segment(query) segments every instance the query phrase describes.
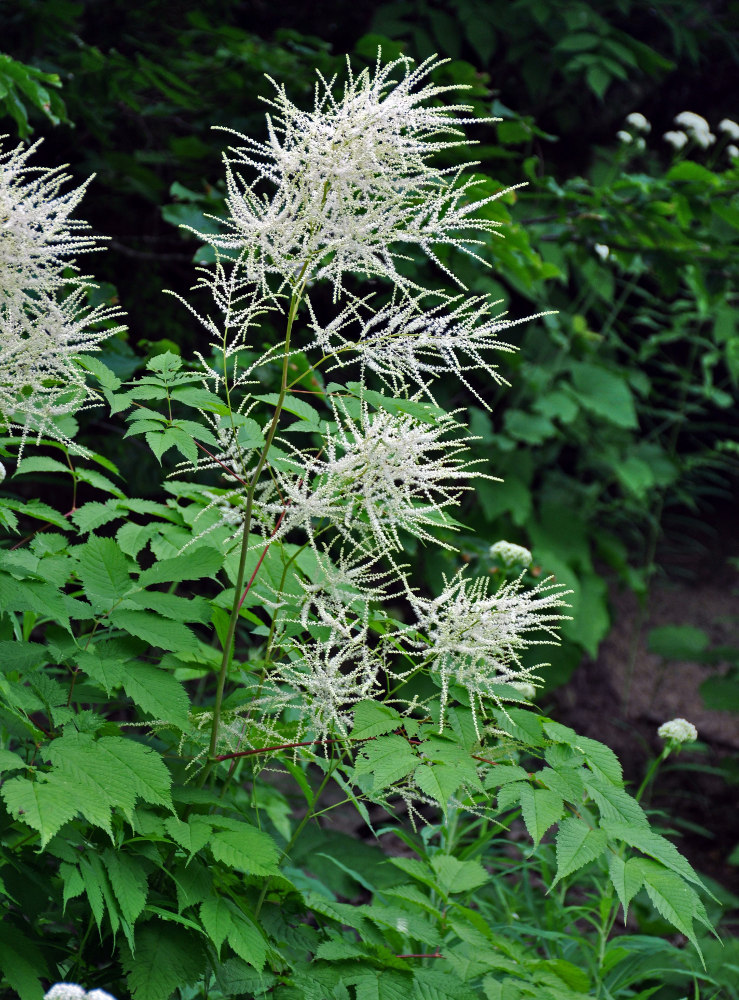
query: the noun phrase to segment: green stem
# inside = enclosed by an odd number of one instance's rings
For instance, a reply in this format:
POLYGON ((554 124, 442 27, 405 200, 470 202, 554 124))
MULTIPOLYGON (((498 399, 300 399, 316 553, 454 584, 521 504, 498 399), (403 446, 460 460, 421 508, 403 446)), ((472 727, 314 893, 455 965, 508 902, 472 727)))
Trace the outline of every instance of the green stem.
POLYGON ((201 775, 199 783, 201 788, 213 768, 218 739, 225 683, 232 658, 235 633, 239 615, 241 597, 244 581, 255 492, 277 429, 282 408, 288 389, 288 367, 292 329, 305 286, 304 278, 308 265, 307 260, 300 274, 290 302, 284 347, 281 386, 279 396, 260 457, 248 486, 238 569, 235 584, 233 604, 218 677, 209 748, 209 760, 201 775))
MULTIPOLYGON (((322 781, 314 795, 310 806, 305 815, 294 831, 283 851, 283 856, 287 857, 308 822, 315 816, 314 809, 327 784, 339 762, 335 759, 327 769, 322 781)), ((271 875, 265 879, 254 913, 255 920, 258 918, 265 900, 271 881, 271 875)))

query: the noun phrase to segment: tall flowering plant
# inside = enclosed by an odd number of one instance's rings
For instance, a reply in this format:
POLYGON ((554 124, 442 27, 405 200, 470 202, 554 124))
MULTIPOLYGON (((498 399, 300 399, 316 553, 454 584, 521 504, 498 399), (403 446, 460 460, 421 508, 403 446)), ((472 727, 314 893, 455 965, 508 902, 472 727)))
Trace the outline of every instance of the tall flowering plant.
MULTIPOLYGON (((407 261, 417 251, 442 268, 436 249, 448 245, 479 259, 497 226, 462 169, 434 166, 434 154, 462 146, 466 106, 443 103, 456 88, 429 83, 438 61, 378 60, 374 71, 318 82, 314 110, 302 111, 276 86, 265 142, 238 135, 226 156, 228 220, 216 235, 202 235, 215 260, 201 269, 194 293, 209 296, 207 307, 184 302, 208 333, 209 343, 190 363, 171 353, 154 357, 145 376, 126 386, 93 354, 113 314, 83 308, 86 280, 61 274, 64 255, 93 246, 67 218, 82 192, 62 197, 54 171, 29 180, 24 153, 5 154, 0 203, 10 220, 3 247, 1 317, 22 345, 2 369, 6 426, 21 433, 6 446, 19 474, 32 467, 22 453, 27 437, 63 448, 75 485, 81 473, 67 418, 96 395, 128 419, 127 436, 142 436, 159 461, 173 448, 181 459, 164 485, 167 501, 136 500, 101 476, 86 480, 109 495, 67 511, 32 510, 60 530, 27 536, 0 561, 1 652, 11 664, 1 750, 3 819, 19 858, 40 847, 47 859, 47 908, 25 909, 22 879, 9 882, 8 935, 0 946, 0 969, 24 1000, 38 997, 38 976, 126 990, 138 1000, 162 1000, 192 985, 224 995, 272 993, 279 998, 357 995, 457 995, 485 975, 489 997, 511 977, 538 990, 535 965, 468 964, 474 932, 487 939, 464 899, 491 877, 478 858, 455 858, 444 838, 428 866, 399 860, 385 896, 342 861, 336 863, 372 894, 372 902, 349 906, 297 861, 308 822, 332 807, 323 798, 331 782, 372 828, 372 802, 422 823, 467 813, 477 822, 505 823, 519 813, 536 844, 556 826, 557 883, 590 864, 601 865, 611 895, 600 913, 605 941, 618 912, 641 890, 696 944, 693 919, 706 921, 696 874, 624 790, 619 762, 606 747, 538 714, 531 704, 541 673, 528 648, 555 641, 567 594, 557 582, 525 576, 530 553, 502 541, 490 551, 501 560, 497 577, 472 578, 460 568, 429 594, 413 583, 403 556, 411 543, 454 549, 454 515, 476 478, 491 476, 469 459, 464 410, 448 412, 439 404, 438 381, 453 375, 469 390, 472 370, 499 380, 489 350, 513 350, 497 336, 512 324, 480 297, 446 296, 415 281, 407 261), (306 803, 296 816, 288 794, 262 774, 284 768, 306 803), (280 340, 259 346, 264 315, 284 331, 280 340), (266 365, 279 371, 277 392, 259 391, 266 365), (16 956, 34 954, 35 972, 16 956)), ((4 500, 10 528, 24 505, 4 500)), ((55 989, 85 992, 67 981, 55 989)))

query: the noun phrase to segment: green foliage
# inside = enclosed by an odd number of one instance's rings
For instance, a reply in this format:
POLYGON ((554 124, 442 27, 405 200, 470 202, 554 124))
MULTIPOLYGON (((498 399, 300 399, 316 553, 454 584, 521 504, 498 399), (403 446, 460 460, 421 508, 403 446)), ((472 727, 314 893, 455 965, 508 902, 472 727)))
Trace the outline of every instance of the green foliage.
MULTIPOLYGON (((80 359, 121 433, 114 458, 78 459, 52 441, 17 463, 0 501, 6 534, 0 556, 0 892, 5 913, 0 945, 1 988, 38 1000, 46 983, 66 977, 140 1000, 270 996, 278 1000, 405 1000, 622 998, 737 995, 720 952, 705 934, 719 919, 701 878, 629 793, 613 751, 545 717, 501 685, 499 706, 478 722, 461 687, 451 691, 447 725, 440 724, 439 683, 409 662, 407 676, 382 699, 357 702, 349 730, 322 741, 300 728, 298 706, 263 714, 258 706, 276 636, 322 638, 327 623, 301 614, 300 598, 323 580, 310 549, 255 533, 242 559, 217 505, 230 495, 217 467, 192 475, 229 425, 244 452, 263 448, 273 478, 290 461, 284 440, 269 437, 273 416, 286 440, 316 442, 337 424, 324 394, 340 397, 348 413, 406 413, 432 426, 458 401, 442 383, 435 404, 394 397, 356 383, 328 386, 300 352, 291 356, 294 380, 312 394, 279 392, 278 373, 259 367, 246 416, 190 362, 193 333, 148 307, 141 330, 148 363, 119 341, 98 357, 80 359), (354 809, 379 838, 396 834, 386 852, 317 825, 338 799, 354 809), (137 457, 150 451, 152 475, 180 473, 128 498, 117 471, 141 483, 137 457), (629 921, 626 934, 612 934, 618 914, 629 921), (420 833, 392 818, 407 811, 420 833), (37 483, 45 499, 26 499, 37 483), (378 828, 379 806, 392 817, 378 828)), ((507 227, 496 278, 441 247, 439 259, 477 292, 562 310, 523 336, 523 354, 500 365, 515 387, 504 396, 480 386, 494 413, 470 406, 468 419, 486 468, 506 482, 483 482, 457 538, 474 570, 504 574, 487 550, 494 537, 513 537, 534 551, 527 582, 552 572, 573 591, 568 640, 548 683, 562 681, 584 651, 594 657, 609 624, 602 563, 641 593, 653 569, 649 552, 664 507, 699 500, 709 473, 726 473, 726 454, 718 449, 737 376, 737 336, 726 300, 736 269, 735 169, 687 160, 667 166, 654 154, 610 168, 608 146, 579 178, 539 176, 531 151, 550 135, 504 108, 498 145, 480 151, 502 183, 522 165, 532 181, 529 192, 488 207, 507 227), (595 243, 611 247, 607 262, 595 258, 595 243), (623 537, 625 523, 644 533, 623 537)), ((209 115, 224 94, 248 92, 265 69, 307 96, 314 63, 330 75, 337 63, 324 43, 292 34, 270 43, 192 12, 164 58, 151 40, 146 51, 44 43, 73 76, 65 86, 72 119, 96 138, 86 155, 116 191, 161 206, 163 219, 207 232, 223 209, 218 189, 200 182, 213 169, 211 145, 168 129, 176 115, 209 115), (110 152, 121 109, 152 138, 148 150, 110 152), (184 183, 166 184, 160 166, 176 164, 184 183), (103 88, 100 106, 85 107, 96 82, 103 88)), ((564 129, 581 90, 598 101, 632 73, 660 77, 670 63, 592 5, 578 3, 567 13, 536 3, 515 4, 493 29, 482 5, 466 0, 454 21, 442 4, 415 3, 379 9, 375 27, 387 34, 491 62, 514 36, 509 56, 540 112, 552 87, 566 88, 553 124, 564 129)), ((676 627, 650 637, 653 650, 666 658, 709 653, 700 635, 676 627)), ((415 549, 414 557, 433 594, 454 557, 415 549)), ((487 85, 469 63, 455 62, 444 72, 469 80, 481 116, 489 106, 487 85)), ((224 100, 222 122, 247 129, 253 113, 224 100)), ((372 636, 392 636, 399 618, 373 611, 372 636)), ((65 38, 80 17, 76 6, 54 4, 65 38)), ((29 70, 26 78, 53 85, 52 75, 29 70)), ((450 538, 452 521, 438 518, 438 535, 450 538)), ((2 455, 12 465, 18 441, 8 441, 2 455)), ((171 236, 183 259, 196 248, 171 236)), ((667 14, 660 14, 684 41, 688 34, 667 14)), ((265 319, 264 346, 279 338, 265 319)), ((41 92, 18 86, 33 104, 41 92)), ((374 55, 372 38, 357 53, 374 55)))

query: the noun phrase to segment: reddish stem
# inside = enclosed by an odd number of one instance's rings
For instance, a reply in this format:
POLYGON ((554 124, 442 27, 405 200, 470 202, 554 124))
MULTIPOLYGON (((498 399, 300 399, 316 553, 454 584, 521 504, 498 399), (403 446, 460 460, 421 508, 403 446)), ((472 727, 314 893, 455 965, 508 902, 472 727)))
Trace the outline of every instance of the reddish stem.
POLYGON ((438 950, 434 953, 428 954, 406 954, 396 955, 395 957, 402 959, 419 958, 439 958, 444 959, 445 957, 438 950))

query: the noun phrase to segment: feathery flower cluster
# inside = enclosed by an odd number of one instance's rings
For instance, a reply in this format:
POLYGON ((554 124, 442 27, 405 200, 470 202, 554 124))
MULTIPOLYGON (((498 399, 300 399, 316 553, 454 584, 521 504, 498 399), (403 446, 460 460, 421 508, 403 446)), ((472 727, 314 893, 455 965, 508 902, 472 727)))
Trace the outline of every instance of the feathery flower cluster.
POLYGON ((471 371, 484 371, 497 385, 507 383, 482 353, 491 350, 515 351, 514 347, 497 339, 498 332, 547 314, 542 313, 519 320, 506 320, 500 315, 491 317, 487 311, 492 304, 484 295, 460 300, 456 298, 429 309, 422 308, 422 297, 407 296, 399 300, 394 300, 374 312, 369 309, 366 300, 352 302, 331 322, 321 326, 313 317, 314 346, 333 358, 335 367, 356 363, 357 355, 366 367, 377 374, 395 393, 409 383, 421 388, 433 401, 428 380, 442 373, 454 373, 487 409, 490 405, 468 382, 464 373, 471 371))
POLYGON ((88 182, 65 194, 59 194, 61 186, 70 179, 59 170, 30 167, 27 162, 39 143, 24 151, 22 146, 0 153, 0 417, 7 427, 21 429, 23 443, 29 434, 46 434, 72 445, 71 438, 53 423, 56 417, 78 411, 91 396, 83 373, 74 360, 81 352, 95 350, 100 341, 123 328, 105 328, 109 321, 120 316, 120 310, 108 307, 88 308, 85 303, 86 293, 93 283, 85 276, 64 274, 66 269, 77 270, 70 258, 80 252, 98 249, 98 242, 94 237, 77 233, 88 228, 85 223, 69 217, 81 200, 88 182))
POLYGON ((696 728, 693 724, 682 718, 676 718, 662 724, 658 729, 658 736, 667 743, 680 744, 694 742, 698 739, 698 732, 696 728))
POLYGON ((501 695, 499 685, 514 682, 534 683, 538 678, 535 672, 539 667, 523 667, 519 653, 528 646, 558 642, 554 625, 565 617, 559 612, 568 591, 548 578, 532 590, 522 590, 521 578, 505 584, 494 594, 488 594, 489 579, 479 578, 470 583, 460 572, 450 581, 446 581, 443 592, 435 599, 426 599, 410 594, 409 598, 416 616, 416 629, 424 638, 416 643, 441 680, 441 721, 442 727, 451 682, 467 689, 473 711, 486 699, 499 700, 501 695), (530 634, 543 633, 551 638, 532 638, 530 634))
POLYGON ((443 414, 433 422, 423 421, 408 413, 371 412, 363 401, 357 420, 351 417, 345 404, 341 413, 335 405, 336 431, 327 435, 324 446, 325 457, 296 456, 297 475, 276 471, 281 501, 272 508, 276 516, 284 512, 281 534, 301 525, 311 536, 314 522, 330 521, 346 540, 361 540, 371 549, 385 553, 402 550, 399 529, 427 541, 435 541, 428 528, 444 523, 443 509, 458 502, 463 486, 459 481, 479 476, 460 455, 466 449, 469 437, 460 437, 461 425, 449 414, 443 414))
POLYGON ((431 167, 427 160, 432 153, 465 143, 457 126, 468 120, 458 115, 472 110, 468 105, 427 106, 430 100, 463 87, 419 85, 441 62, 432 57, 413 69, 405 56, 381 67, 379 56, 374 76, 366 70, 354 77, 350 67, 342 99, 333 97, 334 80, 319 79, 313 112, 297 108, 278 84, 268 120, 268 140, 262 142, 234 133, 243 145, 231 148, 226 159, 230 231, 220 236, 198 234, 215 248, 236 254, 246 276, 266 289, 269 274, 291 288, 305 281, 329 278, 338 298, 346 272, 390 278, 400 288, 414 285, 396 269, 397 244, 416 245, 442 268, 434 249, 437 244, 452 245, 475 256, 473 248, 479 241, 459 233, 494 232, 501 223, 478 217, 478 209, 507 192, 472 200, 469 193, 475 182, 461 180, 461 169, 431 167), (255 181, 246 181, 240 171, 246 166, 256 173, 255 181))

